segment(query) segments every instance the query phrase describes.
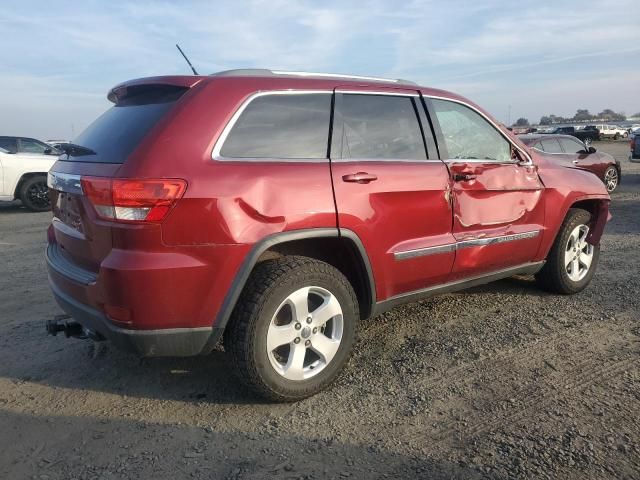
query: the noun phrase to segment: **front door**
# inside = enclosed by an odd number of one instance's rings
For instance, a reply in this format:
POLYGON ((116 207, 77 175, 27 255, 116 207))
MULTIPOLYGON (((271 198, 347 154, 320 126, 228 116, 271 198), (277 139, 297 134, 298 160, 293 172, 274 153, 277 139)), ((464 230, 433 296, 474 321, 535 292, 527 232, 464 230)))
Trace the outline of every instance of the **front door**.
POLYGON ((513 146, 506 136, 483 115, 474 109, 457 102, 439 99, 428 99, 427 103, 439 140, 440 154, 449 167, 451 187, 453 195, 453 233, 456 243, 456 257, 453 272, 455 278, 468 277, 530 262, 535 257, 541 240, 544 221, 543 194, 544 188, 538 176, 536 166, 513 157, 513 146))
POLYGON ((356 233, 369 253, 376 285, 376 296, 379 301, 397 295, 447 281, 450 275, 455 255, 451 230, 451 209, 449 201, 449 175, 445 164, 437 158, 435 144, 417 91, 404 89, 386 88, 351 87, 336 90, 331 152, 331 167, 339 227, 356 233))

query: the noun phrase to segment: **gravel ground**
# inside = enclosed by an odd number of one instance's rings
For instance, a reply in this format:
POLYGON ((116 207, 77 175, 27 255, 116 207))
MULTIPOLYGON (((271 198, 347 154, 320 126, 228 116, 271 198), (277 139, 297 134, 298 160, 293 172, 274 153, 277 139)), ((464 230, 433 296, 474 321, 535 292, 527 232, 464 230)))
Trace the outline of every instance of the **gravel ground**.
POLYGON ((577 478, 640 478, 640 249, 640 164, 629 164, 627 142, 608 142, 594 145, 622 160, 623 184, 613 196, 612 220, 603 239, 599 269, 589 289, 573 297, 551 296, 535 288, 530 278, 516 278, 396 309, 362 324, 352 362, 334 388, 292 406, 261 404, 242 390, 229 372, 232 368, 221 350, 206 358, 140 360, 107 345, 45 336, 43 320, 61 312, 48 292, 43 255, 48 214, 33 214, 12 203, 0 208, 0 478, 73 479, 162 478, 231 479, 286 478, 296 479, 345 478, 577 478))

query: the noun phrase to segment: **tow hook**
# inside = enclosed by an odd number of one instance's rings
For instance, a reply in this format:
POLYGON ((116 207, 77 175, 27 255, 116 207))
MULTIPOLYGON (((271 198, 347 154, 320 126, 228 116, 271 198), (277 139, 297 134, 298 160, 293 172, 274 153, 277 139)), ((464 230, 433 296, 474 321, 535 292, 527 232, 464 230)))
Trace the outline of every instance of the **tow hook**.
POLYGON ((69 315, 58 315, 51 319, 46 321, 46 330, 48 334, 55 336, 60 332, 64 332, 65 336, 68 338, 72 337, 82 339, 86 339, 88 337, 83 327, 80 323, 73 321, 66 321, 72 317, 69 315))

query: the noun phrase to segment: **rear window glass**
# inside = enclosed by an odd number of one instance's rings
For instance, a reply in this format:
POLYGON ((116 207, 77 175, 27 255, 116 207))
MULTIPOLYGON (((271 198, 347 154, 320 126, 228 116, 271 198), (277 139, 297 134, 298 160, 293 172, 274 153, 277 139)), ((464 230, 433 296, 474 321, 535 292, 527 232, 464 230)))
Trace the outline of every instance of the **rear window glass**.
POLYGON ((247 105, 230 131, 220 151, 222 158, 260 158, 283 159, 316 159, 327 158, 331 103, 331 92, 321 93, 297 94, 273 94, 257 97, 247 105))
POLYGON ((153 127, 174 105, 176 101, 187 89, 182 87, 159 86, 133 89, 126 97, 119 99, 117 104, 108 110, 99 117, 76 138, 71 142, 94 151, 95 155, 88 155, 61 157, 62 160, 99 163, 124 163, 128 157, 140 143, 145 136, 153 127))

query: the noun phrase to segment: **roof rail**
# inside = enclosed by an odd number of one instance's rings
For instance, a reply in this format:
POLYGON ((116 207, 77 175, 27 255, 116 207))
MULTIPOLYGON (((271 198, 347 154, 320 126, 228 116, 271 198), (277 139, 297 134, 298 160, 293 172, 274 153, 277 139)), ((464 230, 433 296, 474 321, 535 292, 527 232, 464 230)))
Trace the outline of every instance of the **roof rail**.
POLYGON ((351 80, 363 80, 390 83, 398 83, 416 85, 416 83, 408 80, 400 79, 392 79, 377 77, 328 73, 317 72, 287 71, 263 69, 234 69, 213 73, 211 76, 271 76, 296 76, 314 78, 335 78, 351 80))

